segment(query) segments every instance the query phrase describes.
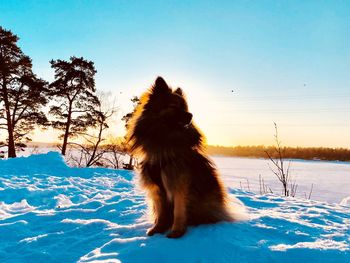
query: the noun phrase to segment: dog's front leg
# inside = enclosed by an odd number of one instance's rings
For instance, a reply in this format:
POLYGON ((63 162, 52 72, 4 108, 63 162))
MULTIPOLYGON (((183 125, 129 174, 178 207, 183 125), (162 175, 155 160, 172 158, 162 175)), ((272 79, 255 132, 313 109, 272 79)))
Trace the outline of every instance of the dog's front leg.
POLYGON ((161 175, 159 166, 148 162, 143 162, 141 169, 141 182, 143 186, 147 191, 150 201, 151 199, 154 218, 155 219, 154 226, 147 230, 147 234, 151 236, 156 233, 163 233, 168 230, 171 226, 172 222, 172 208, 170 204, 167 200, 166 193, 161 179, 161 175))
POLYGON ((163 189, 163 192, 158 186, 154 185, 151 189, 149 189, 153 205, 153 211, 155 218, 155 222, 154 226, 147 231, 147 235, 151 236, 156 233, 163 233, 169 229, 171 225, 172 221, 171 208, 166 199, 166 195, 163 189))
POLYGON ((173 209, 174 217, 173 224, 171 228, 171 232, 167 235, 167 237, 172 238, 176 238, 180 237, 184 235, 186 231, 186 220, 187 222, 186 213, 186 193, 185 189, 180 190, 182 191, 178 191, 174 192, 173 198, 174 206, 174 211, 173 209))

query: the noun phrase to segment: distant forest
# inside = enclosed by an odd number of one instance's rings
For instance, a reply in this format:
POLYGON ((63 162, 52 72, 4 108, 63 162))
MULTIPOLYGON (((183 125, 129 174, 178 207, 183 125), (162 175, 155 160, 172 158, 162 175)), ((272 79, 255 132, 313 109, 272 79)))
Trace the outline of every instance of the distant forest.
MULTIPOLYGON (((282 147, 283 153, 284 158, 293 159, 318 160, 341 161, 350 161, 350 149, 342 148, 309 147, 306 148, 302 147, 282 147)), ((264 158, 268 158, 267 151, 273 158, 277 158, 278 154, 274 146, 238 146, 234 147, 214 146, 209 145, 207 148, 208 153, 212 155, 216 155, 238 157, 247 157, 264 158)))

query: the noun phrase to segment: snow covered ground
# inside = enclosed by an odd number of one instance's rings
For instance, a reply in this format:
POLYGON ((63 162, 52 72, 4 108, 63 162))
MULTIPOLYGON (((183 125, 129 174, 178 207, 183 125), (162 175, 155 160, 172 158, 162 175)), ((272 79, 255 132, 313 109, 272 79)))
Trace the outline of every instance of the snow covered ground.
MULTIPOLYGON (((150 225, 146 215, 146 206, 143 193, 135 186, 137 179, 133 172, 98 168, 68 168, 58 153, 52 152, 46 154, 0 161, 0 262, 230 262, 298 262, 302 261, 317 262, 350 262, 350 208, 342 205, 304 199, 282 198, 275 195, 262 196, 232 188, 228 190, 245 204, 249 215, 249 220, 236 223, 221 223, 190 228, 188 232, 183 238, 176 240, 168 239, 160 234, 148 238, 144 233, 150 225)), ((230 186, 230 180, 226 178, 225 182, 230 186)))
MULTIPOLYGON (((312 183, 313 185, 313 190, 311 195, 311 199, 321 201, 326 201, 332 203, 339 203, 343 201, 350 200, 350 162, 319 161, 299 160, 291 160, 290 169, 291 176, 298 186, 297 193, 297 197, 305 198, 309 196, 312 183)), ((264 179, 265 183, 272 189, 274 193, 279 194, 282 192, 280 183, 270 169, 271 162, 265 159, 247 158, 221 157, 213 157, 214 160, 227 186, 233 188, 237 188, 245 190, 249 190, 256 193, 260 193, 259 188, 259 174, 264 179)))

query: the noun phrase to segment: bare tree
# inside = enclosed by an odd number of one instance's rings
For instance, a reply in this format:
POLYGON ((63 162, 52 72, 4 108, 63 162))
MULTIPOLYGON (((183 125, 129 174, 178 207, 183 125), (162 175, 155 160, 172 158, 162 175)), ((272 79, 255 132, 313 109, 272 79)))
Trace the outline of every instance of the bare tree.
MULTIPOLYGON (((129 122, 135 112, 137 107, 140 103, 140 99, 136 96, 135 96, 131 99, 132 105, 133 103, 133 108, 132 112, 128 113, 122 117, 122 120, 123 122, 124 120, 126 129, 128 128, 129 124, 129 122)), ((135 164, 134 163, 134 159, 132 155, 129 155, 129 163, 125 163, 123 167, 125 168, 123 169, 133 170, 135 164)))
POLYGON ((125 158, 127 155, 124 141, 120 138, 114 138, 109 140, 109 144, 105 146, 106 149, 106 153, 103 158, 104 166, 110 167, 114 169, 117 169, 124 168, 124 164, 125 158))
POLYGON ((70 155, 68 159, 74 162, 76 166, 84 166, 88 167, 93 166, 103 166, 104 160, 104 155, 109 151, 108 147, 102 145, 105 140, 105 134, 109 127, 109 123, 111 118, 116 114, 117 108, 114 101, 112 103, 109 99, 110 95, 111 94, 107 93, 100 92, 97 96, 99 102, 97 108, 92 112, 91 116, 93 119, 94 126, 86 131, 77 133, 78 136, 83 139, 81 143, 79 142, 67 142, 70 149, 70 155))
POLYGON ((275 134, 274 136, 276 145, 274 147, 275 154, 276 158, 272 157, 274 156, 267 151, 264 151, 267 155, 272 164, 272 168, 269 163, 270 168, 277 178, 281 183, 283 188, 281 193, 285 196, 290 196, 294 197, 296 194, 298 186, 295 181, 293 183, 292 178, 290 172, 290 163, 291 165, 290 159, 287 164, 284 155, 284 149, 281 144, 281 142, 279 139, 278 132, 278 128, 276 123, 274 123, 275 129, 275 134))

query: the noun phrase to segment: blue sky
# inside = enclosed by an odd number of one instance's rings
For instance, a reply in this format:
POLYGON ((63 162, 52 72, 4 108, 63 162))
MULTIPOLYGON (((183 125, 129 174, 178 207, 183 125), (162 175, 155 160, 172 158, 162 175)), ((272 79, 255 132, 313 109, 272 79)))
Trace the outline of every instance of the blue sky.
MULTIPOLYGON (((52 81, 53 73, 49 65, 49 59, 66 59, 72 55, 81 56, 94 61, 98 71, 96 81, 98 90, 113 91, 121 108, 120 115, 130 109, 129 97, 138 95, 150 85, 157 75, 164 76, 170 85, 182 87, 188 96, 190 109, 194 114, 194 120, 207 136, 210 144, 236 145, 273 144, 273 121, 278 123, 284 145, 350 147, 350 18, 350 1, 344 1, 105 1, 101 0, 89 1, 22 1, 0 0, 0 25, 11 30, 21 38, 20 45, 25 53, 32 57, 35 71, 39 76, 52 81)), ((122 123, 116 123, 117 134, 122 134, 122 123)))

